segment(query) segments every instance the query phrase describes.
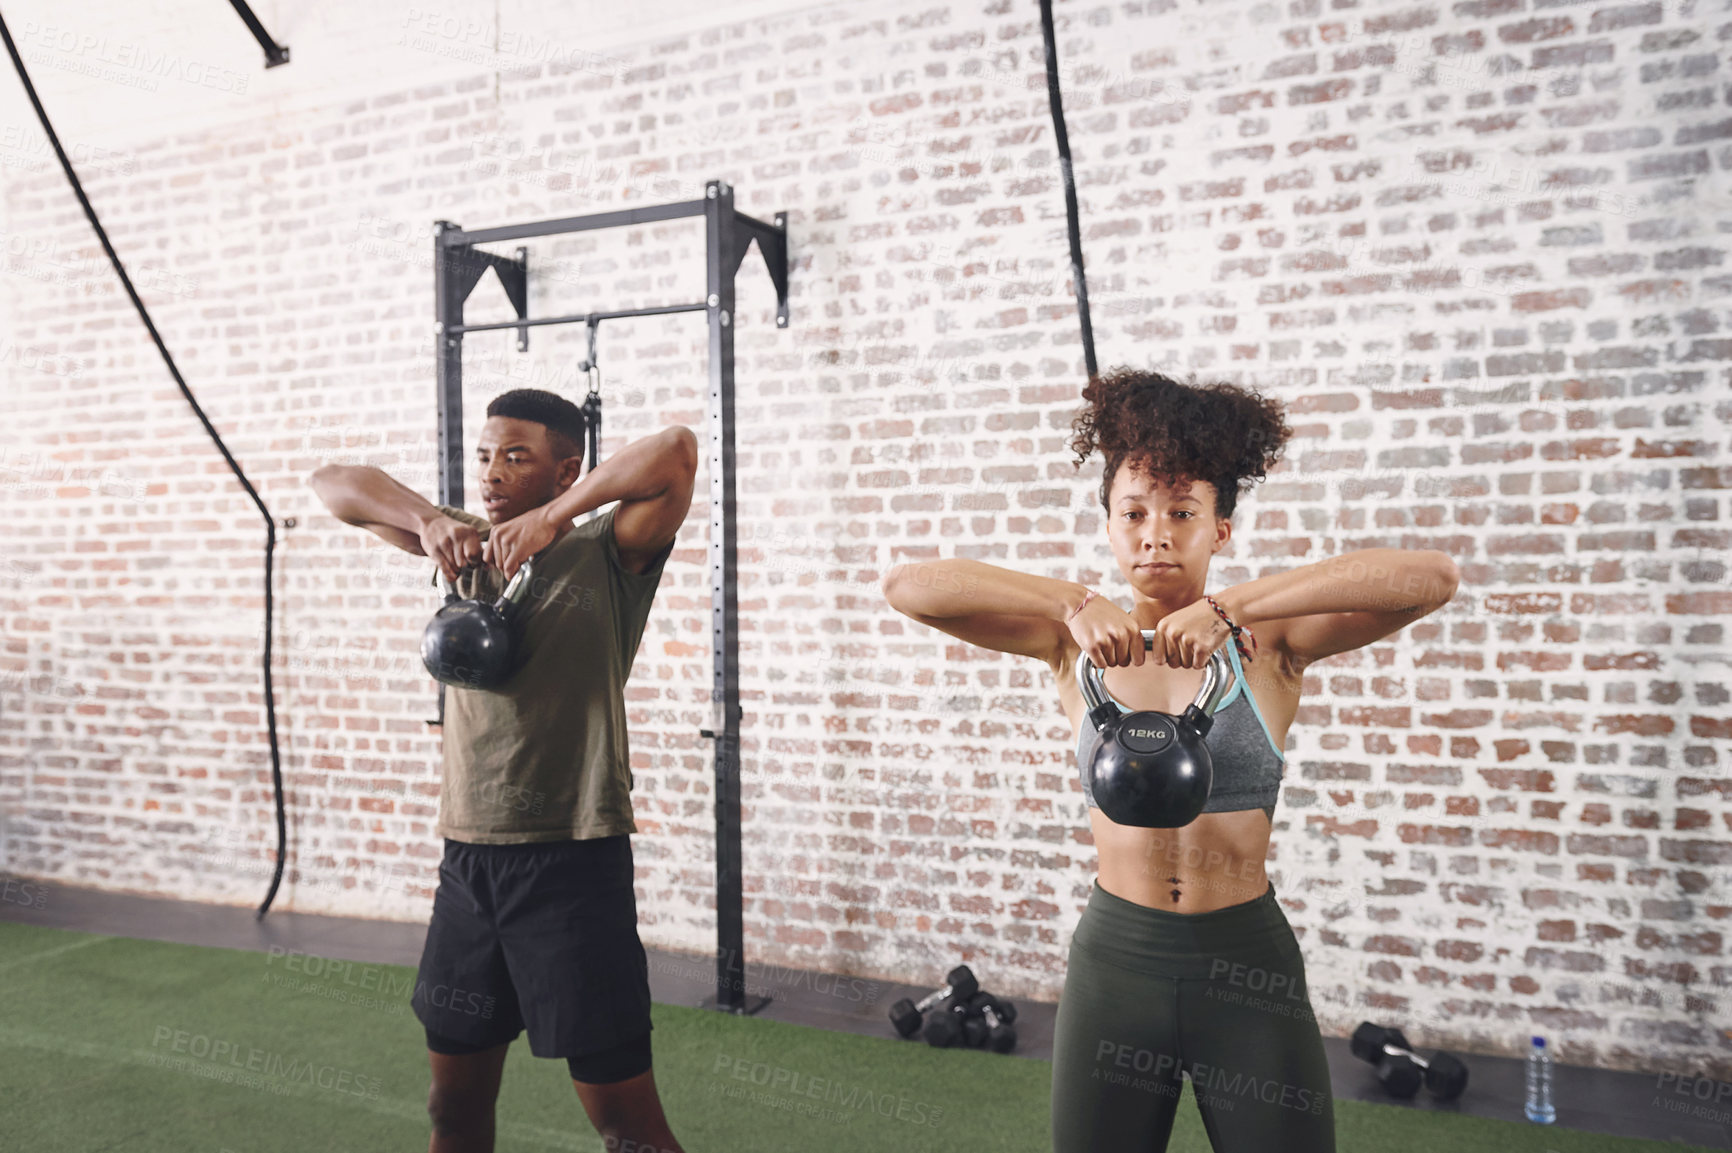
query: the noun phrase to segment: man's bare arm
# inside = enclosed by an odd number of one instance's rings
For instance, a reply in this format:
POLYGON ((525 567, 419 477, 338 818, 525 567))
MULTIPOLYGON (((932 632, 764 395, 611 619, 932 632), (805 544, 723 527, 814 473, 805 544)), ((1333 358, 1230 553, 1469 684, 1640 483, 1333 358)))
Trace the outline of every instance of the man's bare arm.
POLYGON ((430 520, 443 516, 434 505, 381 470, 370 466, 326 465, 315 471, 309 480, 315 492, 333 515, 344 522, 373 531, 391 544, 415 555, 426 555, 421 540, 421 530, 430 520))
POLYGON ((462 569, 482 562, 483 538, 475 527, 440 513, 437 507, 378 468, 367 466, 327 465, 316 471, 311 478, 315 491, 331 512, 344 522, 368 529, 392 544, 412 554, 433 557, 446 578, 453 580, 462 569))

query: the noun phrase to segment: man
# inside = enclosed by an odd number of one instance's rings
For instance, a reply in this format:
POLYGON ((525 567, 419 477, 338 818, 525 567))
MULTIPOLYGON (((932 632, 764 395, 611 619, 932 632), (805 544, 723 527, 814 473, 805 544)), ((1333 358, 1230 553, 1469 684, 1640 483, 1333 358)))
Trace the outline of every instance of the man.
POLYGON ((633 442, 579 480, 586 432, 581 410, 546 391, 519 388, 491 402, 475 449, 485 519, 456 508, 435 506, 376 468, 328 465, 312 475, 313 489, 334 515, 412 553, 431 557, 463 596, 493 600, 526 559, 536 558, 523 608, 521 660, 511 679, 495 691, 448 688, 438 831, 446 850, 412 1004, 426 1031, 432 1072, 430 1153, 491 1153, 495 1107, 507 1048, 525 1026, 535 1057, 566 1057, 577 1095, 608 1147, 680 1151, 664 1116, 651 1071, 648 964, 637 934, 630 834, 635 833, 623 693, 661 573, 690 504, 699 457, 696 437, 678 425, 633 442), (616 500, 617 507, 579 527, 571 518, 616 500))

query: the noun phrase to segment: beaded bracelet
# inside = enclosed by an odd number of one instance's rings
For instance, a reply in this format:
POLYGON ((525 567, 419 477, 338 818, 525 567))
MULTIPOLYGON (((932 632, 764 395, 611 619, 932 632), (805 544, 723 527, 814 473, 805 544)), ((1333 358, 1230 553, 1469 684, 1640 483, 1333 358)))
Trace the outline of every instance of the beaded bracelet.
POLYGON ((1252 631, 1249 627, 1237 625, 1210 595, 1203 597, 1211 607, 1228 626, 1241 657, 1248 660, 1254 659, 1256 648, 1256 641, 1252 631), (1241 634, 1250 639, 1251 645, 1248 652, 1241 638, 1241 634))

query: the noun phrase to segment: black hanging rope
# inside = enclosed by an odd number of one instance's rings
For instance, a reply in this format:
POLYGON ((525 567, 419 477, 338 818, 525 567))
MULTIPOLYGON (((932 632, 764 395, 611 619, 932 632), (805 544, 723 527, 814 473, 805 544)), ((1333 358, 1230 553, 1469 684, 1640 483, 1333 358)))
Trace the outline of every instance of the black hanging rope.
POLYGON ((601 376, 598 362, 597 343, 599 321, 592 315, 587 324, 588 354, 579 364, 579 371, 586 375, 590 391, 580 408, 584 420, 586 432, 586 458, 584 469, 585 473, 594 471, 599 458, 602 411, 602 400, 600 392, 601 376))
POLYGON ((1091 379, 1097 375, 1097 364, 1088 302, 1075 182, 1062 103, 1051 0, 1040 0, 1041 21, 1044 40, 1047 86, 1065 195, 1071 263, 1087 373, 1091 379))
POLYGON ((272 682, 273 555, 276 535, 274 518, 226 446, 186 384, 97 217, 39 99, 4 19, 0 16, 0 36, 45 133, 80 204, 131 301, 172 376, 194 412, 265 521, 267 533, 265 551, 265 621, 263 667, 265 701, 275 801, 277 832, 277 853, 274 873, 267 893, 256 914, 261 919, 266 914, 279 887, 284 867, 286 836, 286 821, 272 682))

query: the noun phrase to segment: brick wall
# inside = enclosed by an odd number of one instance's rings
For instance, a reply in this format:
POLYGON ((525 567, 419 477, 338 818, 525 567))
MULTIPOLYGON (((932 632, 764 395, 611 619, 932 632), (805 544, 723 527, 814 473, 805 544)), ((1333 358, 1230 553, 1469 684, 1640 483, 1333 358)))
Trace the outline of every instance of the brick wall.
MULTIPOLYGON (((1064 721, 1046 670, 918 628, 883 605, 876 579, 898 560, 955 555, 1101 585, 1127 607, 1095 503, 1099 461, 1074 471, 1063 447, 1082 371, 1034 5, 994 2, 761 8, 729 25, 669 2, 662 27, 586 37, 550 4, 514 22, 406 7, 361 26, 287 25, 295 63, 260 75, 252 45, 208 13, 176 64, 161 63, 176 8, 115 9, 120 32, 91 48, 42 14, 20 39, 97 203, 194 389, 286 529, 279 550, 278 698, 295 867, 277 907, 414 920, 427 916, 436 860, 434 695, 413 646, 433 603, 426 567, 325 516, 304 480, 326 461, 370 462, 433 492, 430 222, 484 225, 684 198, 711 176, 733 181, 743 211, 790 213, 795 320, 781 332, 755 256, 740 278, 739 464, 748 945, 755 960, 925 981, 965 957, 994 988, 1052 999, 1094 864, 1064 721)), ((1319 1020, 1338 1035, 1366 1016, 1403 1024, 1421 1044, 1508 1053, 1543 1030, 1569 1063, 1730 1074, 1732 808, 1725 679, 1727 464, 1732 120, 1726 4, 1294 3, 1059 5, 1061 45, 1101 358, 1256 384, 1285 400, 1299 432, 1280 471, 1242 506, 1217 587, 1362 547, 1443 548, 1464 572, 1456 603, 1388 642, 1311 668, 1268 865, 1305 950, 1319 1020)), ((0 868, 57 881, 247 905, 263 894, 273 836, 258 665, 262 525, 161 369, 8 82, 0 151, 5 168, 0 513, 8 527, 0 607, 0 868)), ((712 946, 708 708, 706 486, 701 480, 630 686, 643 932, 651 944, 698 952, 712 946)), ((534 247, 532 309, 685 301, 701 282, 701 234, 679 223, 534 247)), ((608 450, 671 422, 703 430, 703 325, 675 316, 603 328, 608 450)), ((526 384, 577 391, 578 334, 536 331, 529 356, 472 336, 468 427, 495 391, 526 384)), ((505 305, 484 283, 470 315, 505 305)))

